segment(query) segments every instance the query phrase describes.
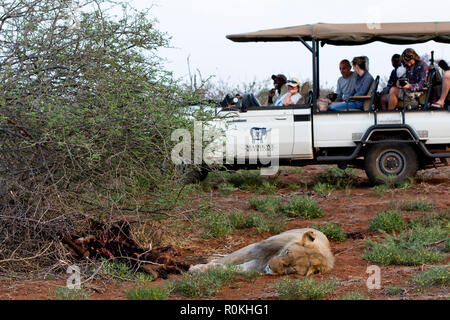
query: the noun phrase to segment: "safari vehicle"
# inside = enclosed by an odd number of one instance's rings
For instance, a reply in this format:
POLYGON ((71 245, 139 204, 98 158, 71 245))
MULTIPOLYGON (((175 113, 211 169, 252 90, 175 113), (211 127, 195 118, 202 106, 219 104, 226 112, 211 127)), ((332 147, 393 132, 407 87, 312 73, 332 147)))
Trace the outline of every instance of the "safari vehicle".
MULTIPOLYGON (((251 147, 264 150, 264 138, 268 139, 273 129, 277 129, 279 134, 279 165, 301 166, 311 164, 337 164, 341 167, 350 166, 364 169, 371 183, 379 183, 390 177, 395 183, 415 175, 417 169, 442 165, 445 161, 436 160, 450 157, 450 114, 447 100, 444 110, 432 110, 430 98, 431 87, 437 71, 432 68, 423 100, 414 105, 406 105, 400 101, 395 111, 379 111, 374 99, 379 81, 378 75, 365 99, 363 111, 318 112, 317 101, 320 95, 319 88, 319 49, 325 45, 344 46, 362 45, 377 41, 392 44, 408 45, 432 40, 442 43, 450 43, 450 22, 438 22, 436 23, 385 23, 375 27, 365 24, 318 24, 266 30, 248 33, 228 35, 227 38, 236 42, 264 42, 297 41, 302 44, 311 52, 313 77, 312 89, 303 104, 286 107, 262 106, 246 108, 231 106, 219 110, 218 115, 226 116, 227 132, 234 131, 238 135, 247 137, 245 146, 240 146, 248 151, 251 147)), ((235 164, 234 168, 250 168, 251 156, 246 155, 246 163, 235 164)))

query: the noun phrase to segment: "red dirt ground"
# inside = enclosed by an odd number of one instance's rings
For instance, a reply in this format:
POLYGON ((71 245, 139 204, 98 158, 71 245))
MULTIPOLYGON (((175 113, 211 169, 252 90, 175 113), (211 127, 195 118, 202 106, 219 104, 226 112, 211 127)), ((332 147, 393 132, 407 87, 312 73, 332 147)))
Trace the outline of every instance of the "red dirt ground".
MULTIPOLYGON (((362 259, 365 239, 381 236, 368 230, 368 221, 379 212, 392 209, 392 201, 422 198, 434 201, 437 210, 445 210, 450 208, 450 166, 420 172, 421 182, 406 189, 398 189, 386 192, 381 196, 375 194, 363 171, 360 171, 360 177, 356 187, 349 190, 340 190, 332 192, 329 196, 322 196, 311 191, 307 192, 324 210, 325 214, 322 218, 310 220, 293 219, 289 221, 287 229, 308 227, 313 224, 319 224, 332 221, 341 226, 346 233, 354 232, 359 234, 359 239, 349 239, 344 242, 331 242, 331 248, 336 257, 335 268, 328 274, 317 277, 326 278, 331 275, 338 279, 339 285, 332 295, 326 298, 331 299, 351 291, 358 291, 374 299, 446 299, 450 297, 448 287, 431 288, 419 293, 405 283, 412 275, 432 267, 428 265, 410 267, 402 266, 393 266, 381 267, 381 276, 382 290, 368 290, 366 286, 367 277, 366 270, 371 263, 362 259), (383 288, 387 286, 399 286, 407 290, 401 296, 388 296, 383 288)), ((201 262, 207 256, 213 254, 225 254, 268 237, 270 233, 258 234, 255 229, 235 230, 233 235, 217 239, 203 240, 188 231, 177 231, 179 237, 186 240, 175 244, 182 252, 182 258, 193 263, 201 262)), ((0 299, 53 299, 55 288, 65 285, 65 280, 46 280, 20 281, 4 278, 0 283, 0 299)), ((257 278, 255 282, 238 282, 222 289, 213 299, 277 299, 277 293, 273 285, 282 277, 265 275, 257 278)), ((120 284, 110 281, 96 281, 88 284, 97 290, 91 290, 91 299, 127 299, 125 290, 133 287, 133 283, 127 281, 120 284)), ((240 191, 236 191, 226 197, 217 192, 211 193, 210 199, 218 208, 228 211, 238 209, 249 212, 247 198, 253 193, 240 191)), ((304 172, 298 173, 284 170, 279 177, 282 181, 293 183, 303 180, 310 180, 325 168, 321 166, 306 166, 304 172)), ((300 189, 296 191, 281 189, 276 194, 283 196, 290 196, 304 193, 300 189)), ((404 212, 407 219, 425 216, 425 212, 404 212)), ((181 276, 170 276, 168 280, 159 279, 150 285, 159 285, 181 276)), ((441 265, 449 264, 450 258, 447 254, 447 259, 441 265)), ((177 296, 171 296, 170 299, 183 299, 177 296)), ((301 276, 290 276, 295 279, 301 276)))

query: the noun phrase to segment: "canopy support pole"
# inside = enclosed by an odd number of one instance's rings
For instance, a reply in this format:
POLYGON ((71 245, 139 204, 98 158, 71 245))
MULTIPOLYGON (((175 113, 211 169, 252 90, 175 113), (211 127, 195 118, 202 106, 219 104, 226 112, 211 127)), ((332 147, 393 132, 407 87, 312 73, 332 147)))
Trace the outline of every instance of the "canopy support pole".
POLYGON ((319 78, 319 42, 318 40, 313 38, 312 41, 313 71, 313 102, 314 108, 316 107, 317 103, 317 99, 319 98, 320 94, 319 89, 320 91, 319 78))
POLYGON ((313 53, 313 49, 311 47, 303 38, 299 37, 298 39, 302 42, 305 47, 312 53, 313 53))

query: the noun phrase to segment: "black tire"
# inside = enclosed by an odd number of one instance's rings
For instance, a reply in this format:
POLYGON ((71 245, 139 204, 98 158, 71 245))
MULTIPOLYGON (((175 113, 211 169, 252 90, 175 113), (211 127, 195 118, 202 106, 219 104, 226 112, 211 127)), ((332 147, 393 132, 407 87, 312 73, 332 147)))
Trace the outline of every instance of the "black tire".
POLYGON ((418 159, 417 154, 411 145, 399 143, 387 143, 385 144, 376 144, 371 146, 368 151, 365 158, 365 171, 369 179, 372 184, 382 184, 388 181, 391 183, 397 183, 405 180, 415 175, 418 169, 418 159))
POLYGON ((186 165, 180 165, 176 168, 181 172, 181 179, 184 184, 191 184, 200 182, 204 180, 207 176, 209 172, 208 168, 204 166, 186 165))

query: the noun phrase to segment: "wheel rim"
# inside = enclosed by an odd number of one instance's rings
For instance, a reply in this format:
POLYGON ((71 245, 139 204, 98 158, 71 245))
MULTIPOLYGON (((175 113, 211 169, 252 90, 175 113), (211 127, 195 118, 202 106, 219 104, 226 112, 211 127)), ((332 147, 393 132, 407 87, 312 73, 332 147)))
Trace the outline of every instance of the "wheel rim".
POLYGON ((381 154, 378 161, 378 165, 382 173, 386 175, 400 175, 404 171, 406 162, 405 157, 400 153, 396 150, 387 150, 381 154))

